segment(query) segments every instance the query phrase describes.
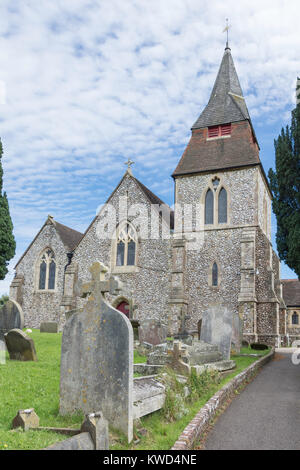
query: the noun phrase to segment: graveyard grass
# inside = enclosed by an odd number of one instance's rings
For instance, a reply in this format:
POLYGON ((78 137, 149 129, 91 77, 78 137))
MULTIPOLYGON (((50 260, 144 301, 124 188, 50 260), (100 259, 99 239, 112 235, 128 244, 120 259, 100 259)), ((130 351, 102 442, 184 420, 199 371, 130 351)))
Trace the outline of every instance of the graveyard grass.
MULTIPOLYGON (((62 334, 40 333, 38 329, 29 334, 34 340, 38 358, 38 362, 28 362, 10 361, 7 356, 7 363, 0 366, 0 450, 27 449, 41 449, 61 440, 67 439, 64 435, 46 431, 33 431, 11 430, 11 424, 12 420, 19 409, 34 408, 40 419, 40 426, 57 427, 66 427, 79 428, 83 420, 83 415, 79 413, 71 416, 59 416, 60 351, 62 334)), ((110 449, 169 449, 182 431, 199 409, 218 389, 234 376, 258 358, 252 357, 236 357, 237 368, 218 385, 212 385, 198 401, 189 406, 189 413, 177 421, 170 423, 164 420, 162 413, 158 412, 141 419, 143 427, 147 429, 147 435, 143 437, 137 446, 127 444, 123 436, 116 435, 110 449)), ((145 362, 146 358, 135 353, 134 363, 145 362)))

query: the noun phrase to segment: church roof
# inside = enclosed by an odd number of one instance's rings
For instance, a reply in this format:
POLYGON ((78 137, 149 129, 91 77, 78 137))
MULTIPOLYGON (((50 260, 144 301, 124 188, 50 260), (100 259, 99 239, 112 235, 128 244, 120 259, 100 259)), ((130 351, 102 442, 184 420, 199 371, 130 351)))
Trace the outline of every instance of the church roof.
POLYGON ((83 234, 82 233, 77 231, 58 222, 53 220, 53 222, 59 234, 62 241, 67 248, 68 248, 71 252, 74 248, 79 242, 83 236, 83 234))
POLYGON ((218 125, 245 120, 250 120, 249 114, 234 64, 231 54, 230 48, 226 47, 219 70, 208 104, 192 127, 192 129, 196 129, 211 126, 218 125))
POLYGON ((289 307, 300 307, 300 281, 297 279, 284 279, 283 281, 282 279, 283 291, 283 298, 288 308, 289 307))
POLYGON ((255 134, 231 54, 230 48, 226 47, 213 89, 207 105, 192 127, 192 136, 172 176, 174 177, 182 175, 223 170, 251 166, 260 165, 263 171, 259 156, 259 148, 255 134), (208 127, 225 125, 232 123, 230 133, 224 137, 208 138, 208 127))
POLYGON ((47 219, 37 234, 27 248, 20 258, 14 268, 16 268, 40 234, 45 226, 52 224, 55 228, 58 234, 68 251, 72 251, 79 242, 83 236, 83 234, 54 220, 52 216, 48 215, 47 219))
MULTIPOLYGON (((165 206, 169 208, 170 210, 170 228, 174 230, 174 211, 165 203, 148 188, 136 178, 134 177, 133 177, 136 182, 142 190, 148 199, 150 200, 151 204, 156 204, 165 206)), ((169 222, 166 219, 167 223, 169 222)))

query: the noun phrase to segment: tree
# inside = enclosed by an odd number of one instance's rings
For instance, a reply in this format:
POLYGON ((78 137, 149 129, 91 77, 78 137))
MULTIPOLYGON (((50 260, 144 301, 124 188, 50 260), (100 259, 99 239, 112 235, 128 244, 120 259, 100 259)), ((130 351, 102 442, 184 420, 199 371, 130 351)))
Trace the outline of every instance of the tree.
MULTIPOLYGON (((274 196, 272 205, 277 221, 277 230, 276 239, 279 257, 300 277, 300 101, 299 99, 296 108, 292 111, 291 120, 291 125, 281 129, 281 133, 274 142, 276 171, 269 169, 270 186, 274 196)), ((300 93, 300 87, 298 84, 296 93, 300 93)))
POLYGON ((4 279, 8 271, 7 266, 9 261, 15 254, 16 245, 15 240, 13 233, 13 226, 9 210, 9 206, 7 196, 5 191, 3 194, 3 177, 2 158, 3 152, 2 143, 0 139, 0 280, 4 279))

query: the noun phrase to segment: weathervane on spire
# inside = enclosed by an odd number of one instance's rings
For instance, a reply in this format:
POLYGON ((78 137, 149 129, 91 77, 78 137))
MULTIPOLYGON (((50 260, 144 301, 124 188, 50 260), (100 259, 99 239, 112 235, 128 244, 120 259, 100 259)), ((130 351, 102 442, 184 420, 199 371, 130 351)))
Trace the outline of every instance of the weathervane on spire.
POLYGON ((228 33, 227 34, 226 49, 230 49, 229 48, 228 32, 230 28, 231 27, 228 22, 228 18, 226 18, 226 26, 223 31, 224 32, 228 33))
POLYGON ((127 169, 128 173, 132 174, 132 170, 131 167, 135 162, 131 160, 128 157, 128 161, 123 164, 127 165, 127 169))

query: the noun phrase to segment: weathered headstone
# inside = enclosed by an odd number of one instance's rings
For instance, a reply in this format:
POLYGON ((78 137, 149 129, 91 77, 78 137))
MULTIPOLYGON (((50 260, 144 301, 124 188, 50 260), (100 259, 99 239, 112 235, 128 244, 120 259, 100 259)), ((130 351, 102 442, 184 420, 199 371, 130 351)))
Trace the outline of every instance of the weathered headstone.
POLYGON ((58 331, 58 323, 56 322, 42 322, 40 325, 40 332, 43 333, 57 333, 58 331))
POLYGON ((92 281, 82 285, 81 290, 82 295, 88 295, 88 301, 83 309, 74 313, 68 318, 63 331, 61 359, 60 402, 60 413, 64 415, 73 413, 77 410, 81 410, 85 413, 89 413, 100 409, 111 426, 121 430, 127 434, 129 443, 133 438, 133 333, 131 324, 127 317, 107 303, 104 297, 105 291, 114 294, 119 293, 121 288, 120 283, 113 277, 105 281, 106 266, 96 261, 90 268, 92 281))
POLYGON ((167 334, 166 328, 158 321, 154 320, 144 320, 140 325, 138 329, 139 339, 140 343, 145 342, 154 345, 160 344, 164 342, 166 338, 167 334))
POLYGON ((233 334, 233 311, 222 305, 214 305, 207 308, 207 309, 203 314, 201 332, 201 341, 215 345, 217 345, 222 354, 224 359, 229 359, 230 357, 231 342, 233 334))
POLYGON ((33 339, 29 337, 26 333, 19 329, 13 329, 4 335, 6 346, 11 360, 28 361, 37 361, 37 358, 33 339))
POLYGON ((12 300, 8 300, 0 309, 0 340, 4 341, 4 334, 8 332, 13 329, 24 329, 24 317, 22 309, 20 305, 16 301, 12 300))

